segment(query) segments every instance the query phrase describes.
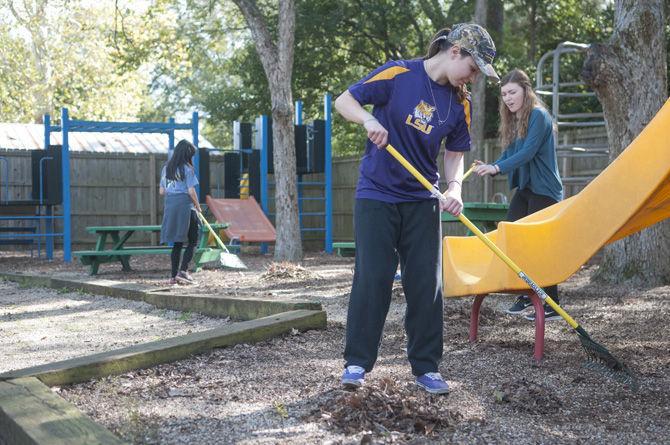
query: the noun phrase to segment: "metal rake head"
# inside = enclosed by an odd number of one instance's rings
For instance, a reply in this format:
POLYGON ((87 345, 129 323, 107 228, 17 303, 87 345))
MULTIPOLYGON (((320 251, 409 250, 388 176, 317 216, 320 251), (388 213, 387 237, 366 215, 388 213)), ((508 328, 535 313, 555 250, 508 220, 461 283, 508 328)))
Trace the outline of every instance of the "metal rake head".
POLYGON ((637 391, 639 387, 638 379, 635 375, 624 363, 613 356, 606 348, 594 341, 587 335, 579 335, 581 343, 587 354, 587 360, 583 367, 597 371, 618 382, 629 386, 633 391, 637 391))

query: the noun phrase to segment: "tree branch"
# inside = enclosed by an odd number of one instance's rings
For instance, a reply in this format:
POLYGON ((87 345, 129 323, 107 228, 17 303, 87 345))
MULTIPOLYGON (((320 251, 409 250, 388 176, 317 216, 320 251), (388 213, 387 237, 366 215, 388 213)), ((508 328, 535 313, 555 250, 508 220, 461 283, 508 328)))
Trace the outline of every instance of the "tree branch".
POLYGON ((435 30, 440 29, 447 26, 447 18, 442 12, 439 0, 420 0, 419 4, 421 8, 431 22, 435 30))

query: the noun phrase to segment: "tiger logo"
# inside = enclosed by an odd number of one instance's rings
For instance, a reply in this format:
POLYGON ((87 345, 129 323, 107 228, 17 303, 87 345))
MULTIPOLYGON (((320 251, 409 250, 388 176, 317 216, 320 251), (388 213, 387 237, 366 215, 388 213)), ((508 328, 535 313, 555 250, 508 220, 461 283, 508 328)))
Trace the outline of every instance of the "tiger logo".
POLYGON ((413 115, 415 119, 426 125, 432 120, 433 114, 437 108, 421 100, 419 104, 415 107, 413 115))

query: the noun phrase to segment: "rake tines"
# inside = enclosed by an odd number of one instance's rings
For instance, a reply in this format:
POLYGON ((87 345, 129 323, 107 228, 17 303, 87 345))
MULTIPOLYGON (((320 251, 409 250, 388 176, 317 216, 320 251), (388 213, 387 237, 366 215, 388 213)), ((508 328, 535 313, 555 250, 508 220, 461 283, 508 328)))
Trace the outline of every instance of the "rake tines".
POLYGON ((587 354, 587 361, 584 365, 586 368, 597 371, 614 380, 629 386, 636 392, 639 386, 637 378, 629 368, 621 361, 615 357, 604 347, 590 338, 590 336, 580 326, 576 331, 578 332, 580 341, 587 354))

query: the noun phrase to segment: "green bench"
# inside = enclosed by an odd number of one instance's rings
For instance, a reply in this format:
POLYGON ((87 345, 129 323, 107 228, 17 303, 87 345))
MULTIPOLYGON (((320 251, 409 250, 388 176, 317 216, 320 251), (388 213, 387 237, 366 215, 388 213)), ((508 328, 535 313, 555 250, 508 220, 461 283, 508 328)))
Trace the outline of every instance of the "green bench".
MULTIPOLYGON (((123 271, 130 271, 130 258, 135 255, 166 254, 171 253, 171 247, 163 246, 155 246, 133 247, 125 246, 126 242, 136 233, 145 232, 160 233, 161 225, 147 225, 143 226, 92 226, 86 228, 87 232, 97 235, 95 250, 76 251, 72 254, 79 258, 82 264, 90 267, 90 275, 96 275, 101 264, 119 261, 123 271), (107 246, 108 239, 111 245, 107 246)), ((208 229, 202 225, 200 240, 194 255, 194 265, 196 271, 201 269, 204 263, 218 260, 222 251, 217 247, 209 247, 208 229)), ((220 224, 210 224, 214 230, 218 231, 229 227, 226 223, 220 224)))
MULTIPOLYGON (((481 230, 485 233, 496 229, 497 222, 504 220, 508 209, 508 204, 496 203, 487 203, 472 202, 465 203, 463 213, 467 217, 481 230)), ((338 255, 345 257, 355 255, 355 242, 334 242, 333 247, 338 255)), ((441 217, 441 222, 460 222, 460 220, 447 212, 442 212, 441 217)), ((468 236, 472 234, 468 229, 468 236)))
POLYGON ((355 255, 355 242, 333 242, 332 246, 335 250, 337 255, 343 257, 350 257, 355 255))
MULTIPOLYGON (((496 229, 497 223, 505 219, 509 205, 501 203, 491 203, 469 202, 464 204, 463 214, 476 226, 485 233, 496 229)), ((442 222, 461 222, 458 218, 447 212, 442 212, 441 217, 442 222)), ((467 235, 473 235, 468 229, 467 235)))

